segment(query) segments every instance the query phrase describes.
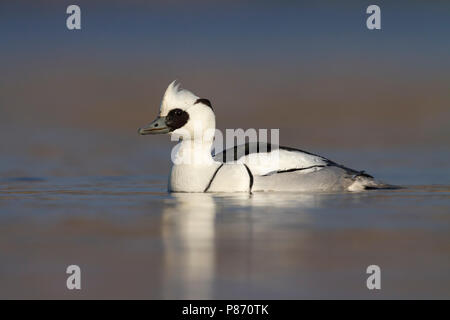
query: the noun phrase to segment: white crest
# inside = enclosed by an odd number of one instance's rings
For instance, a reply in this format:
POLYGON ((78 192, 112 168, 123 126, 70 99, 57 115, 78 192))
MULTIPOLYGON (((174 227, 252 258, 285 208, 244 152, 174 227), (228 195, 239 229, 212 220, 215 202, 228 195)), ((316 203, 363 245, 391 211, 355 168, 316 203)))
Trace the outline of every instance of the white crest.
POLYGON ((166 90, 161 103, 160 111, 160 115, 163 116, 167 115, 170 110, 178 108, 184 110, 193 105, 199 97, 194 94, 188 90, 180 88, 180 84, 175 81, 169 84, 166 90))

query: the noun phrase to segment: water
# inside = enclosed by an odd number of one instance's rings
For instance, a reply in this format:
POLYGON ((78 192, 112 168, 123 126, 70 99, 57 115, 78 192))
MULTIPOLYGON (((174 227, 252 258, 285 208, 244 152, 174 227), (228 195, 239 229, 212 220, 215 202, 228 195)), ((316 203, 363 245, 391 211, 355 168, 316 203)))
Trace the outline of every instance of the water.
MULTIPOLYGON (((0 298, 187 298, 191 299, 228 298, 450 298, 450 185, 408 185, 407 189, 358 193, 305 193, 205 194, 167 194, 166 189, 166 176, 153 174, 144 176, 32 177, 4 177, 0 181, 0 298), (366 289, 366 267, 373 264, 380 265, 382 273, 382 290, 374 292, 366 289), (72 264, 80 265, 82 272, 82 291, 66 290, 66 267, 72 264)), ((397 181, 409 181, 408 170, 397 170, 397 181)), ((424 174, 419 181, 434 177, 424 174)), ((386 166, 386 172, 394 172, 393 167, 386 166)), ((440 178, 448 179, 448 170, 440 178)))
POLYGON ((366 8, 357 1, 338 2, 315 1, 313 6, 291 1, 230 4, 230 1, 175 2, 116 1, 107 7, 96 1, 76 1, 82 8, 82 31, 67 31, 65 8, 55 1, 41 1, 34 7, 31 1, 0 2, 0 67, 2 74, 0 78, 0 298, 450 298, 450 120, 449 1, 376 1, 383 11, 382 32, 366 30, 366 8), (406 189, 360 193, 219 195, 167 194, 166 189, 170 150, 167 136, 139 137, 136 130, 156 117, 164 89, 174 79, 213 104, 218 128, 279 128, 281 145, 301 148, 327 157, 352 168, 363 170, 388 183, 403 185, 406 189), (65 268, 74 263, 82 269, 82 291, 67 291, 65 268), (366 290, 367 265, 380 265, 382 273, 382 291, 366 290))

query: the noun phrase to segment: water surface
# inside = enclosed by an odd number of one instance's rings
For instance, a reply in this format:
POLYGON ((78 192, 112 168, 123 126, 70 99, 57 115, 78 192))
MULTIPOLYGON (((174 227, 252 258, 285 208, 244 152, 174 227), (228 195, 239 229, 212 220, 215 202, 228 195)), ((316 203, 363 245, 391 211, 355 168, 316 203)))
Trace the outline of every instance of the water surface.
POLYGON ((357 193, 320 193, 190 194, 167 194, 165 174, 144 176, 36 177, 10 177, 0 179, 0 298, 202 298, 422 298, 450 298, 450 187, 446 185, 409 185, 406 189, 357 193), (67 291, 65 268, 71 264, 80 265, 82 272, 82 291, 67 291), (375 292, 366 289, 366 267, 373 264, 380 265, 382 272, 382 290, 375 292))

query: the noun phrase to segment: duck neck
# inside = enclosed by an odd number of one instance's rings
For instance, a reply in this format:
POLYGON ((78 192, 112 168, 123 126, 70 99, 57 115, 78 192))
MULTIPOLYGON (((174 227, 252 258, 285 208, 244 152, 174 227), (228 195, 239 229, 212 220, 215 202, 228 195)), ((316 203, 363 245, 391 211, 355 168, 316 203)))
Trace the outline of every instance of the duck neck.
POLYGON ((184 140, 177 144, 172 152, 172 160, 175 165, 209 166, 215 163, 214 159, 212 157, 211 152, 213 140, 184 140))

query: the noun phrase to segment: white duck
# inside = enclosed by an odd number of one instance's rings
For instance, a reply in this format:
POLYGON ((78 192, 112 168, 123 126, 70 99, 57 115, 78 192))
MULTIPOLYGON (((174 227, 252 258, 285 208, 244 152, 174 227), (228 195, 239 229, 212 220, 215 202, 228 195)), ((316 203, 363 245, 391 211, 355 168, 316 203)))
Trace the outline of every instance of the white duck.
POLYGON ((213 156, 211 152, 214 138, 215 122, 215 115, 209 100, 200 98, 188 90, 182 89, 174 81, 168 86, 161 103, 159 116, 153 122, 137 131, 142 135, 167 133, 180 140, 172 154, 173 164, 169 179, 169 192, 247 192, 272 191, 360 191, 370 189, 393 188, 393 186, 380 183, 363 171, 354 170, 343 166, 323 157, 293 148, 280 147, 264 143, 249 143, 229 149, 213 156))

